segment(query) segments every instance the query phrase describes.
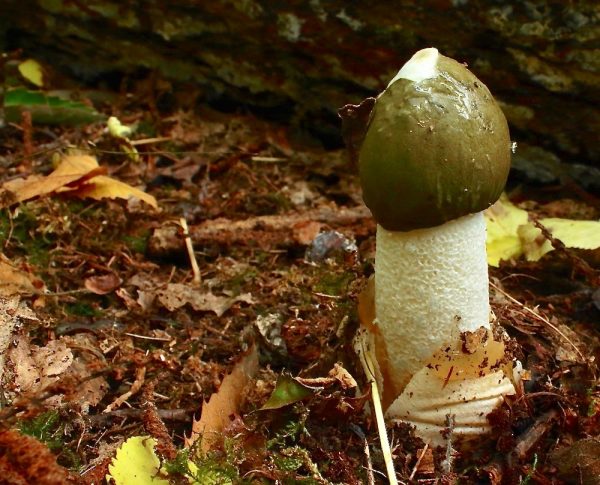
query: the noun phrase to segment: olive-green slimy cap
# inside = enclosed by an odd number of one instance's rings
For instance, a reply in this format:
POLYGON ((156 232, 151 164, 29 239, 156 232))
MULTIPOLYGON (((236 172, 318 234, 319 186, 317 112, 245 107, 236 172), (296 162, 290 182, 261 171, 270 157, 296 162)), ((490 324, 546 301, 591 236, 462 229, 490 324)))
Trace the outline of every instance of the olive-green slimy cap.
POLYGON ((457 218, 486 209, 498 199, 505 185, 510 166, 510 139, 506 119, 487 87, 463 65, 438 53, 436 49, 426 49, 417 53, 401 70, 388 86, 377 98, 359 154, 359 167, 364 200, 379 224, 390 231, 405 231, 436 226, 457 218), (422 70, 410 64, 416 59, 425 66, 422 70))

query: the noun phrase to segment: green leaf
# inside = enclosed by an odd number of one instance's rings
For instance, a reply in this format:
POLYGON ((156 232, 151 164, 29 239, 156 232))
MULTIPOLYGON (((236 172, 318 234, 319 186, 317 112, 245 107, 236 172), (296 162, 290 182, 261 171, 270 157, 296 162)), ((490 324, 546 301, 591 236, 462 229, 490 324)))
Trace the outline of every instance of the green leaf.
POLYGON ((16 88, 7 91, 4 98, 5 119, 9 122, 20 122, 23 111, 30 111, 34 123, 57 125, 77 125, 89 123, 104 119, 105 117, 93 108, 81 102, 68 100, 64 98, 22 88, 16 88))
POLYGON ((264 410, 269 410, 278 409, 297 402, 309 397, 313 396, 318 389, 308 387, 300 383, 289 374, 284 372, 278 378, 273 392, 265 404, 259 409, 264 410))

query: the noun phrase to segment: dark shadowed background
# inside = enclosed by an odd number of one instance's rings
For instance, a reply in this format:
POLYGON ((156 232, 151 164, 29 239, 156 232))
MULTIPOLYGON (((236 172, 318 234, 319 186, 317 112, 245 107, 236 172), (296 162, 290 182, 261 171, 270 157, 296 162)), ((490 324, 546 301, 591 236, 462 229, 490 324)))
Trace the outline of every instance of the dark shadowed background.
POLYGON ((519 148, 514 159, 515 174, 534 182, 552 183, 563 177, 571 178, 588 190, 600 190, 600 146, 597 141, 600 124, 600 1, 538 0, 534 1, 454 0, 356 2, 337 0, 274 1, 260 0, 205 1, 193 0, 102 1, 58 0, 3 0, 0 9, 0 47, 5 51, 22 47, 27 55, 51 64, 53 68, 94 86, 118 88, 124 80, 152 75, 170 81, 166 95, 190 103, 206 103, 224 110, 248 110, 260 116, 290 122, 317 137, 327 148, 341 145, 336 109, 379 92, 402 64, 419 48, 435 46, 444 54, 467 63, 500 100, 519 148))

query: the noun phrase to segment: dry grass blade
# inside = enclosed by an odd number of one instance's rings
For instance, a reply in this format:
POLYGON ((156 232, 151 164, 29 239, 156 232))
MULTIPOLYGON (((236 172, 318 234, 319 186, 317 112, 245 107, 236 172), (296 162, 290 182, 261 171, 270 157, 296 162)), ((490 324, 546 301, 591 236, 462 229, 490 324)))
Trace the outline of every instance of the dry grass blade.
POLYGON ((373 406, 380 440, 381 447, 389 482, 392 485, 398 484, 394 467, 391 451, 387 434, 379 392, 374 372, 374 366, 371 357, 370 352, 365 343, 365 339, 358 337, 359 343, 361 350, 359 354, 362 366, 365 373, 370 382, 371 386, 373 406))

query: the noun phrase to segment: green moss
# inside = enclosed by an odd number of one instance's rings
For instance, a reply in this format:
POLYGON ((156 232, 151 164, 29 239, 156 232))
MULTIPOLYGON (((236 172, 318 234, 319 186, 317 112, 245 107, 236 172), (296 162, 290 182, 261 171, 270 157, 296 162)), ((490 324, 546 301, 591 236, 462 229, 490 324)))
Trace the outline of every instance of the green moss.
POLYGON ((330 273, 324 274, 315 286, 315 291, 321 293, 334 296, 340 296, 346 293, 349 285, 353 278, 353 274, 345 272, 341 273, 330 273))
POLYGON ((267 441, 267 449, 274 450, 292 445, 294 445, 301 435, 306 431, 305 424, 308 417, 308 412, 301 404, 292 405, 291 411, 287 415, 282 425, 276 429, 273 437, 267 441))
POLYGON ((41 233, 38 218, 39 214, 36 206, 29 204, 22 204, 19 208, 16 216, 10 220, 7 211, 4 211, 0 220, 0 243, 1 247, 5 247, 7 243, 13 246, 26 255, 29 263, 42 268, 47 266, 49 262, 49 250, 54 247, 54 236, 50 233, 41 233))
POLYGON ((136 235, 131 235, 123 236, 122 240, 133 253, 137 253, 144 254, 146 251, 150 237, 150 230, 144 229, 136 235))
POLYGON ((286 211, 291 209, 292 205, 289 199, 284 195, 280 193, 274 192, 266 196, 267 200, 273 204, 277 207, 282 211, 286 211))
POLYGON ((158 136, 155 124, 149 119, 144 119, 139 122, 136 129, 136 135, 141 137, 145 137, 149 138, 158 136))
POLYGON ((61 422, 59 412, 55 410, 50 410, 32 419, 20 421, 18 425, 20 432, 36 439, 47 446, 49 450, 57 453, 57 462, 61 465, 74 471, 78 471, 82 465, 81 457, 74 451, 65 446, 65 423, 61 422))
POLYGON ((79 302, 65 305, 65 312, 70 315, 76 316, 87 317, 98 317, 102 315, 102 313, 89 303, 81 301, 77 301, 79 302))
POLYGON ((52 451, 60 449, 64 444, 60 438, 62 433, 62 427, 59 421, 59 415, 57 411, 53 410, 42 414, 30 420, 21 421, 19 424, 20 431, 24 434, 35 438, 46 445, 52 451))
POLYGON ((224 455, 217 453, 210 453, 202 458, 193 458, 193 453, 189 450, 180 450, 174 460, 165 463, 164 467, 170 476, 174 476, 178 475, 184 477, 194 483, 200 483, 210 485, 228 485, 248 483, 240 479, 238 468, 228 455, 224 455))
POLYGON ((259 274, 255 267, 249 267, 236 275, 227 282, 227 287, 235 294, 241 293, 246 283, 254 278, 259 274))

